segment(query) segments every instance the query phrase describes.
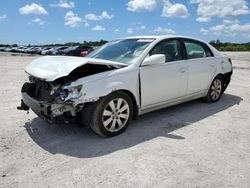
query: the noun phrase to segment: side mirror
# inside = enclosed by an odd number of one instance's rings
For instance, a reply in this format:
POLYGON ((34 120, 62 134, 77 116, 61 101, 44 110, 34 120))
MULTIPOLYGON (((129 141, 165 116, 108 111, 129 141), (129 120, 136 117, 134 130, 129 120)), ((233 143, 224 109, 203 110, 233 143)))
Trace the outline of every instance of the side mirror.
POLYGON ((165 63, 166 59, 165 55, 161 54, 156 54, 154 55, 153 55, 149 57, 145 58, 142 64, 144 66, 148 66, 152 65, 161 64, 165 63))

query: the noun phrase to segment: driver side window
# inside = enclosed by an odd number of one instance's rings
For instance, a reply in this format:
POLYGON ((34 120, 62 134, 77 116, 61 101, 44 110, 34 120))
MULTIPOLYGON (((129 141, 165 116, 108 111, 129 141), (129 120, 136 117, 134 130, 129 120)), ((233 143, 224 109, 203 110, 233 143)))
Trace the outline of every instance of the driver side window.
POLYGON ((163 41, 157 44, 152 50, 149 54, 149 56, 156 54, 161 54, 165 55, 166 59, 166 62, 170 62, 175 61, 182 60, 182 55, 180 46, 180 42, 177 40, 170 40, 166 41, 163 41))

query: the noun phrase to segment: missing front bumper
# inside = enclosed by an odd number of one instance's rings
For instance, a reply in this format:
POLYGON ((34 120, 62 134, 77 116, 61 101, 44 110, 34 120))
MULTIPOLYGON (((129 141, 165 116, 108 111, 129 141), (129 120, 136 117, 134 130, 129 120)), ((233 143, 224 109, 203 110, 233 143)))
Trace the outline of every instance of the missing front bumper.
POLYGON ((45 120, 49 123, 67 122, 71 122, 77 115, 77 112, 79 112, 83 106, 78 106, 76 107, 72 104, 52 104, 47 102, 39 101, 31 97, 28 93, 22 91, 22 95, 21 106, 17 108, 20 110, 28 110, 30 109, 35 113, 41 118, 45 120))

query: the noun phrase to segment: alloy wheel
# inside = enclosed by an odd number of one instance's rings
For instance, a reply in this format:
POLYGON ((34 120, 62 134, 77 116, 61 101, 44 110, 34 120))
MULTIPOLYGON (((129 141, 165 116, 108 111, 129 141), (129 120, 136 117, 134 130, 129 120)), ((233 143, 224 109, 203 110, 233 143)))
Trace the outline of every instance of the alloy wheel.
POLYGON ((214 80, 211 87, 211 97, 213 101, 215 101, 220 97, 222 90, 222 84, 221 80, 217 78, 217 79, 214 80))
POLYGON ((127 101, 122 98, 117 98, 112 100, 105 106, 102 116, 102 122, 104 126, 104 127, 107 131, 114 132, 118 131, 123 128, 126 124, 129 118, 130 114, 130 110, 127 101))

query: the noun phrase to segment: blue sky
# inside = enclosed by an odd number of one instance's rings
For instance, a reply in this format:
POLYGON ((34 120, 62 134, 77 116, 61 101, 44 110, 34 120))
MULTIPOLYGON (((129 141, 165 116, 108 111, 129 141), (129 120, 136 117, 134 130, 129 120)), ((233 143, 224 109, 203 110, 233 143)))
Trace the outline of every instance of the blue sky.
POLYGON ((172 34, 193 36, 208 41, 219 38, 221 41, 236 42, 246 42, 250 41, 250 19, 249 0, 151 0, 49 0, 1 0, 0 13, 0 43, 35 44, 77 42, 103 39, 108 40, 126 36, 141 35, 153 35, 172 34))

